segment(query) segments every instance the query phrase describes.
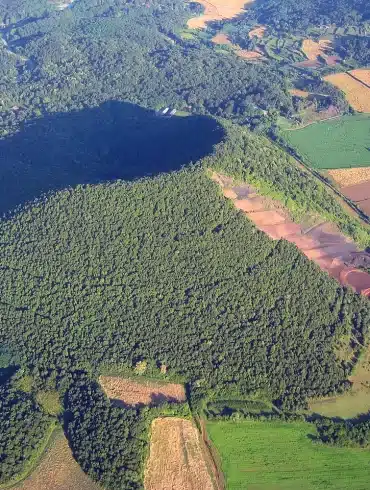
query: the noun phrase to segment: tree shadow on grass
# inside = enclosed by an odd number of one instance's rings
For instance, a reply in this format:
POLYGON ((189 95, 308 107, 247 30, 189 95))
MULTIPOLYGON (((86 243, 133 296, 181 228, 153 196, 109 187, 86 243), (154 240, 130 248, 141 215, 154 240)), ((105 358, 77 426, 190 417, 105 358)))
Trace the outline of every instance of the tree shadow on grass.
POLYGON ((169 117, 158 116, 154 112, 131 104, 111 101, 103 104, 97 108, 91 108, 69 113, 58 113, 28 122, 20 132, 0 141, 0 214, 8 211, 49 191, 53 191, 80 184, 91 184, 118 179, 130 180, 149 175, 176 170, 189 163, 194 162, 210 153, 214 145, 220 142, 225 133, 214 119, 201 116, 177 117, 169 117))

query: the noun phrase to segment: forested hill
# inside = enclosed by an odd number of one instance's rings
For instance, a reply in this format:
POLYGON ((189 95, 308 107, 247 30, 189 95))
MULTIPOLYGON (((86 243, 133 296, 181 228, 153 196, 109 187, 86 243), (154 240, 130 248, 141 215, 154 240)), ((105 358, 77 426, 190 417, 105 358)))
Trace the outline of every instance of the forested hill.
POLYGON ((22 121, 51 112, 62 112, 96 106, 108 100, 127 101, 151 108, 172 106, 199 114, 210 113, 236 119, 241 122, 262 128, 270 123, 271 115, 276 111, 287 114, 292 110, 292 102, 287 90, 285 78, 278 69, 261 65, 251 65, 236 56, 219 53, 212 44, 196 39, 184 40, 180 34, 185 28, 187 19, 194 15, 192 4, 179 0, 153 0, 147 3, 141 1, 111 0, 95 1, 79 0, 63 11, 43 11, 42 15, 33 0, 35 15, 31 16, 21 3, 10 9, 8 4, 0 6, 0 16, 5 24, 0 33, 8 46, 0 44, 0 90, 2 134, 14 132, 22 121))
POLYGON ((357 25, 370 20, 370 3, 366 0, 305 0, 297 2, 296 0, 256 0, 253 9, 256 15, 257 21, 274 27, 278 31, 288 31, 293 32, 297 30, 304 30, 310 27, 315 27, 333 24, 343 27, 357 25))
MULTIPOLYGON (((1 316, 0 339, 18 358, 18 362, 30 368, 41 384, 51 376, 67 379, 79 369, 97 370, 102 363, 122 363, 130 367, 143 358, 155 364, 165 363, 171 371, 207 392, 211 389, 221 393, 231 389, 244 394, 261 390, 285 407, 300 406, 307 396, 327 394, 344 387, 352 365, 335 359, 334 347, 341 337, 351 333, 363 344, 367 334, 370 310, 369 302, 341 288, 287 242, 272 242, 225 201, 202 167, 191 167, 182 171, 130 184, 122 182, 64 190, 28 208, 1 224, 1 316)), ((234 166, 248 146, 253 152, 253 139, 241 139, 222 144, 213 157, 206 160, 206 165, 234 166)), ((265 147, 264 154, 275 159, 279 154, 265 147)), ((321 191, 312 187, 312 200, 318 200, 321 191)), ((269 170, 261 167, 260 177, 269 170)), ((284 162, 288 173, 290 163, 284 162)))

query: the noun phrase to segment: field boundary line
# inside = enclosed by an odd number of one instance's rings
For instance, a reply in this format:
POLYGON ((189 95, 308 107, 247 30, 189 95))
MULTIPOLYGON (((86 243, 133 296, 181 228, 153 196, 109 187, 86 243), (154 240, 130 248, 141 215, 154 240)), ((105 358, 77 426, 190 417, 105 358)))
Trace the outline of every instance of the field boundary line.
POLYGON ((203 451, 206 453, 205 456, 206 463, 208 459, 211 466, 211 470, 214 477, 213 479, 216 487, 216 490, 226 490, 226 486, 224 476, 221 469, 221 463, 220 459, 217 454, 216 449, 213 447, 206 430, 206 425, 204 419, 201 417, 196 417, 196 425, 198 425, 200 432, 201 439, 203 443, 203 451))
POLYGON ((366 88, 370 89, 370 85, 365 82, 362 80, 358 78, 349 71, 347 71, 346 74, 348 75, 356 81, 360 83, 366 87, 366 88))

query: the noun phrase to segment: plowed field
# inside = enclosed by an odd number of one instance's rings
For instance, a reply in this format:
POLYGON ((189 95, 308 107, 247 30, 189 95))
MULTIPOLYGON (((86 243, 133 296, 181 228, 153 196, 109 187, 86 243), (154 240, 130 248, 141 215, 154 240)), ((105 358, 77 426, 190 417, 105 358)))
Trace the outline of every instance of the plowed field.
POLYGON ((337 73, 323 77, 326 81, 332 84, 344 92, 349 103, 353 108, 359 112, 370 112, 370 88, 363 83, 347 73, 337 73))
POLYGON ((33 473, 25 480, 13 488, 13 490, 97 490, 101 488, 84 473, 73 457, 66 438, 62 432, 55 436, 54 441, 46 452, 42 458, 40 463, 33 473))
POLYGON ((205 8, 204 14, 193 18, 188 21, 188 27, 192 29, 205 28, 207 23, 208 22, 217 20, 230 19, 236 16, 244 10, 244 5, 254 0, 212 0, 209 2, 205 0, 196 0, 205 8))
POLYGON ((214 490, 215 488, 205 460, 205 449, 199 433, 194 424, 188 419, 172 418, 158 418, 153 421, 151 429, 150 452, 146 467, 144 485, 146 490, 214 490))
POLYGON ((150 381, 143 381, 139 382, 129 379, 111 376, 100 376, 99 381, 108 398, 120 402, 125 405, 158 405, 165 402, 185 402, 186 396, 184 386, 180 384, 168 383, 162 383, 150 381))

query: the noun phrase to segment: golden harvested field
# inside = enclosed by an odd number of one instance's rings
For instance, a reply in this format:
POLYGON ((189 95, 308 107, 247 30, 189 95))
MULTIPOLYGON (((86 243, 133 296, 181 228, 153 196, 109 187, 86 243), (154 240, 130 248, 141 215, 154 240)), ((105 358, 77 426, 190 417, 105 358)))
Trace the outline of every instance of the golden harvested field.
POLYGON ((352 70, 350 73, 356 78, 366 84, 370 86, 370 69, 355 69, 357 70, 352 70))
POLYGON ((352 185, 356 185, 370 180, 370 167, 361 167, 357 168, 341 169, 330 170, 326 173, 341 187, 351 186, 352 185))
POLYGON ((252 39, 253 37, 262 38, 263 38, 265 32, 267 28, 266 26, 262 25, 258 26, 257 26, 251 30, 248 34, 249 38, 252 39))
POLYGON ((184 386, 180 384, 168 383, 163 383, 151 381, 143 381, 139 382, 129 379, 111 376, 100 376, 99 381, 108 398, 117 401, 122 402, 122 404, 135 406, 140 404, 149 405, 158 405, 165 402, 182 402, 186 401, 186 396, 184 386))
POLYGON ((102 489, 86 475, 74 459, 70 448, 64 434, 60 431, 55 437, 53 442, 43 456, 39 464, 31 475, 25 480, 13 488, 13 490, 97 490, 102 489))
POLYGON ((370 112, 370 88, 367 87, 362 83, 346 73, 339 73, 335 74, 329 75, 323 78, 328 82, 331 83, 338 88, 344 92, 349 103, 354 109, 360 112, 370 112))
POLYGON ((306 98, 310 95, 310 92, 304 91, 305 90, 295 89, 290 89, 289 92, 291 95, 299 97, 306 98))
POLYGON ((319 55, 325 55, 326 51, 332 49, 332 44, 330 40, 321 40, 317 42, 310 39, 303 40, 302 50, 309 60, 316 61, 319 55))
POLYGON ((211 0, 211 2, 204 0, 196 0, 205 8, 204 14, 190 19, 187 24, 189 28, 194 29, 205 28, 207 23, 208 22, 217 20, 230 19, 236 16, 244 10, 245 4, 252 3, 253 0, 211 0))
POLYGON ((203 442, 199 433, 192 421, 184 419, 172 418, 158 418, 153 421, 151 429, 150 452, 145 472, 144 486, 146 490, 214 490, 215 488, 206 463, 203 442))

